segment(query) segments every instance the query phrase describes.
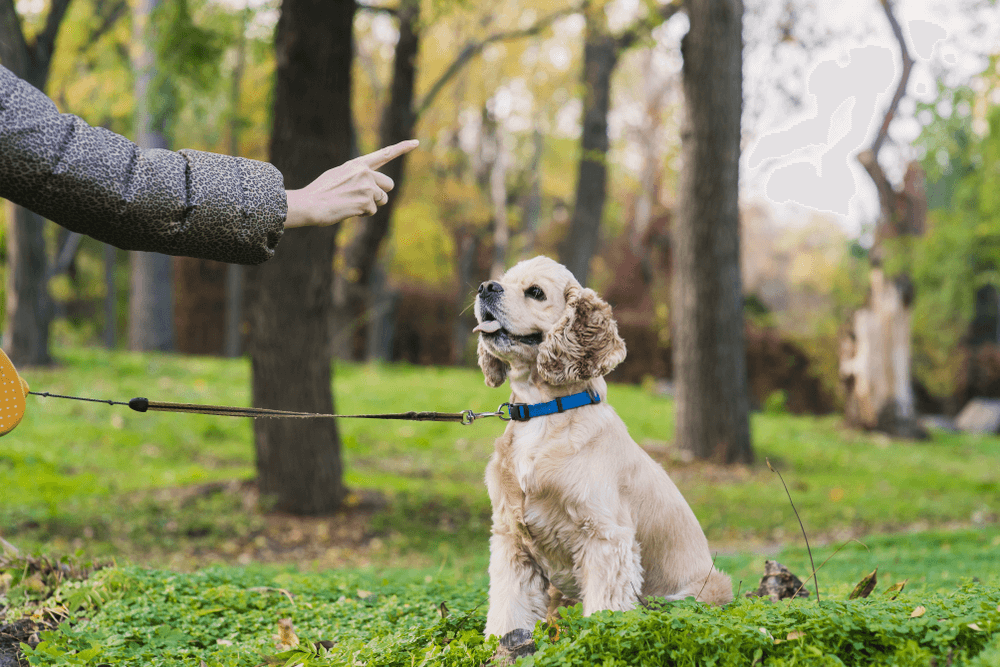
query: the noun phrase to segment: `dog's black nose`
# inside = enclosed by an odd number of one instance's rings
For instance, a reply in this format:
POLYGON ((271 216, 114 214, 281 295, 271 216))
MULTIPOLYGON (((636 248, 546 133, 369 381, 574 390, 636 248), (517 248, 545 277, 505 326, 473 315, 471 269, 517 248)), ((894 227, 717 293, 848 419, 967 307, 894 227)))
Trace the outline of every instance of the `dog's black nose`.
POLYGON ((481 296, 485 296, 489 294, 502 294, 504 290, 502 286, 496 281, 482 282, 478 289, 478 294, 481 296))

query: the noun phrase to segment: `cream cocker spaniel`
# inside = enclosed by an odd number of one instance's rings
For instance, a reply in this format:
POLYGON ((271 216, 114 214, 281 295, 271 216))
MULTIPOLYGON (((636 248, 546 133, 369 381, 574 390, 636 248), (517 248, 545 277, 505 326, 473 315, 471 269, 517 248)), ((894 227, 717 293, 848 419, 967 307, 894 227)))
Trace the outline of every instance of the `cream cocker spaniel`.
POLYGON ((691 596, 710 603, 724 604, 733 599, 731 579, 713 566, 707 540, 692 510, 661 466, 633 441, 621 419, 607 403, 607 386, 603 377, 625 358, 626 351, 609 306, 592 290, 582 288, 568 269, 547 257, 537 257, 515 265, 499 280, 481 284, 476 301, 479 364, 490 387, 511 383, 511 420, 495 444, 495 451, 486 469, 486 482, 493 509, 489 567, 490 583, 486 634, 502 636, 516 629, 531 629, 562 601, 582 601, 584 612, 633 609, 640 597, 653 596, 676 600, 691 596))

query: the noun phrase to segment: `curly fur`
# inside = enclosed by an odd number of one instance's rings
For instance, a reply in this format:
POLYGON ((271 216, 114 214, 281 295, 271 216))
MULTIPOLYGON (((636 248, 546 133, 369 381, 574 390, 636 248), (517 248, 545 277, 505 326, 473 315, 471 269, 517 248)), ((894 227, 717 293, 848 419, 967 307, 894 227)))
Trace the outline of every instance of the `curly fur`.
POLYGON ((531 629, 563 599, 582 602, 585 615, 600 610, 628 610, 647 596, 681 599, 691 596, 719 605, 732 600, 731 578, 714 567, 706 539, 694 514, 663 468, 632 440, 626 427, 607 402, 607 384, 602 377, 624 359, 626 351, 609 306, 590 289, 584 289, 564 266, 542 256, 516 265, 499 280, 483 284, 476 302, 479 360, 488 386, 511 383, 511 402, 537 403, 585 390, 600 395, 601 403, 522 422, 509 422, 486 469, 486 482, 493 509, 489 603, 485 632, 502 636, 515 629, 531 629))
POLYGON ((565 289, 566 307, 564 314, 545 338, 538 351, 537 364, 540 377, 550 384, 559 385, 587 380, 606 375, 626 358, 626 348, 624 340, 619 336, 616 323, 612 317, 612 309, 592 289, 582 289, 577 285, 571 284, 565 289))

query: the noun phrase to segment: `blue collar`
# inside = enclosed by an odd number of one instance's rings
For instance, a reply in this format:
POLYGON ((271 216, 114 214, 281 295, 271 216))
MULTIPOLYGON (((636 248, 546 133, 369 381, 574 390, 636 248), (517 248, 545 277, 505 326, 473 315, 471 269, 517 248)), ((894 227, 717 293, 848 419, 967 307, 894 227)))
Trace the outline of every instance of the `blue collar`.
POLYGON ((532 418, 559 413, 571 409, 600 403, 600 396, 595 392, 584 391, 571 395, 557 398, 548 402, 532 404, 518 403, 509 403, 503 404, 509 408, 509 419, 516 421, 526 421, 532 418))

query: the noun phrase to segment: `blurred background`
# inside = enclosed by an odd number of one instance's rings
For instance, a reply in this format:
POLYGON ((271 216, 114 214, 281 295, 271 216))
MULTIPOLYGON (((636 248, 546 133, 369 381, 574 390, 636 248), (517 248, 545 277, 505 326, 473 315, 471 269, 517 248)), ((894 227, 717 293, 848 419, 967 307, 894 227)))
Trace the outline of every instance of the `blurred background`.
MULTIPOLYGON (((62 110, 151 146, 201 149, 275 162, 295 188, 342 160, 413 136, 421 148, 386 167, 398 187, 376 217, 343 223, 316 270, 329 275, 329 307, 302 320, 324 324, 302 347, 320 363, 388 362, 474 368, 476 339, 471 305, 477 286, 521 259, 544 253, 557 258, 611 303, 630 354, 609 379, 666 398, 676 393, 677 327, 686 320, 672 304, 679 233, 702 224, 682 211, 684 173, 708 183, 714 174, 682 164, 685 91, 723 85, 711 77, 684 79, 683 39, 691 27, 690 8, 680 2, 617 0, 603 2, 403 0, 388 4, 261 0, 0 0, 2 63, 47 92, 62 110), (280 134, 276 125, 298 113, 336 126, 328 138, 280 134), (342 71, 312 67, 303 49, 341 64, 342 71), (328 139, 331 149, 322 159, 294 160, 328 139)), ((735 251, 715 267, 742 301, 742 311, 723 328, 742 330, 747 375, 729 382, 747 411, 841 416, 853 427, 921 439, 931 428, 997 430, 1000 410, 986 399, 1000 399, 1000 198, 1000 72, 997 7, 991 0, 858 2, 847 8, 806 0, 748 0, 731 39, 743 78, 735 83, 740 151, 735 251), (979 418, 955 419, 975 399, 979 418)), ((18 366, 42 368, 70 359, 99 366, 123 351, 243 358, 281 363, 281 352, 259 341, 286 325, 293 346, 299 329, 279 312, 254 313, 267 280, 247 269, 189 258, 139 257, 41 222, 34 251, 46 259, 16 281, 8 268, 16 253, 30 252, 0 235, 0 263, 5 264, 5 348, 18 366), (104 347, 112 357, 73 352, 104 347)), ((729 453, 681 443, 698 458, 753 461, 748 431, 729 453)), ((306 515, 338 507, 348 494, 337 483, 328 500, 278 503, 306 515)), ((268 402, 238 374, 230 400, 268 402)), ((268 267, 296 263, 291 232, 268 267)), ((256 428, 258 471, 268 471, 265 441, 278 437, 256 428)), ((274 385, 289 386, 306 360, 297 357, 274 385)), ((2 231, 29 214, 8 204, 2 231)), ((331 479, 342 477, 339 449, 333 447, 331 479)), ((703 396, 699 410, 710 416, 714 403, 703 396)))

